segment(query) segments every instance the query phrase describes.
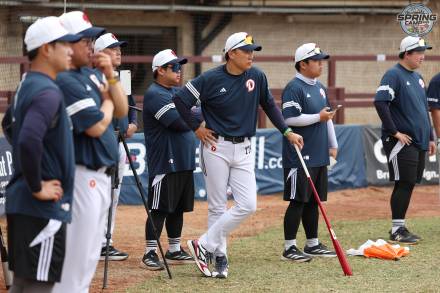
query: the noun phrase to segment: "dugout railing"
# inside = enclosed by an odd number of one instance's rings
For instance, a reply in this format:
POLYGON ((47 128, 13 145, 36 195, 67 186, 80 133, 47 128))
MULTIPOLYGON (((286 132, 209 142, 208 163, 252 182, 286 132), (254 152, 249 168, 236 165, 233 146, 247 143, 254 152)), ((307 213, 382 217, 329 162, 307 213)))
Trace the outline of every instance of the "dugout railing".
MULTIPOLYGON (((339 63, 346 62, 369 62, 398 61, 398 57, 393 55, 333 55, 327 62, 327 84, 330 103, 334 106, 340 104, 344 106, 337 114, 335 120, 336 124, 344 124, 344 108, 359 107, 372 107, 374 92, 365 92, 347 93, 343 87, 337 87, 337 67, 339 63)), ((26 57, 20 56, 18 57, 0 57, 0 65, 5 64, 19 64, 21 75, 29 69, 29 64, 26 57)), ((276 62, 280 63, 288 62, 292 62, 292 56, 255 56, 255 62, 276 62)), ((0 113, 5 111, 14 94, 13 91, 0 88, 0 113)), ((154 56, 123 56, 122 61, 124 63, 136 64, 137 63, 151 63, 154 56)), ((211 56, 187 56, 189 63, 213 63, 213 57, 211 56)), ((259 111, 258 128, 265 128, 267 119, 261 107, 259 111)), ((280 104, 280 100, 282 88, 271 88, 272 93, 275 98, 278 105, 280 104)), ((424 58, 426 62, 436 62, 440 61, 440 55, 428 55, 424 58)), ((143 95, 136 95, 135 100, 138 107, 142 107, 143 95)))

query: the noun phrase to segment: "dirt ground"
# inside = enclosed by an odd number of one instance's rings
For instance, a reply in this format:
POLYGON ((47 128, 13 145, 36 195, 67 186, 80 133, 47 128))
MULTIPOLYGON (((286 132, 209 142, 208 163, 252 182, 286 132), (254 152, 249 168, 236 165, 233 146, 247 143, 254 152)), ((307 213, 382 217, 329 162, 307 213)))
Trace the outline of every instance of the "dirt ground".
MULTIPOLYGON (((146 217, 146 213, 143 206, 118 206, 114 241, 116 247, 126 252, 131 256, 125 261, 109 263, 108 288, 102 291, 103 273, 103 262, 100 262, 92 284, 91 292, 120 292, 157 274, 167 274, 163 272, 151 272, 140 267, 140 261, 144 251, 144 229, 146 217)), ((330 221, 349 220, 361 220, 390 218, 389 203, 391 188, 368 187, 370 188, 343 190, 330 193, 329 200, 325 205, 330 221)), ((231 235, 231 241, 238 237, 252 236, 268 228, 281 225, 287 203, 282 200, 281 195, 273 195, 271 196, 259 196, 258 201, 258 208, 256 214, 251 217, 231 235)), ((408 213, 406 218, 417 217, 423 217, 440 216, 440 188, 436 185, 431 186, 416 187, 408 213)), ((194 212, 186 214, 184 220, 183 243, 188 239, 196 238, 202 234, 207 226, 207 202, 196 202, 194 212)), ((167 243, 166 238, 162 238, 162 242, 166 251, 167 243)), ((0 276, 0 288, 4 286, 3 280, 0 276)))

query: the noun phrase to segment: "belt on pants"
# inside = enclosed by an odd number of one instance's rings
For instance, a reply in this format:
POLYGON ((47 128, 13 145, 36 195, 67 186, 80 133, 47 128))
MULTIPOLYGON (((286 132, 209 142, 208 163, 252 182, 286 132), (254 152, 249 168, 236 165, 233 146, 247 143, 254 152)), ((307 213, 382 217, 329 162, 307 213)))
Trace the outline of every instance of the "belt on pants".
POLYGON ((221 136, 226 141, 232 142, 234 144, 242 143, 247 139, 250 137, 240 136, 226 136, 220 135, 216 133, 214 133, 213 136, 217 139, 221 136))
POLYGON ((107 167, 103 167, 97 170, 90 169, 99 173, 103 173, 107 175, 107 176, 111 176, 115 174, 116 170, 116 166, 111 166, 107 167))

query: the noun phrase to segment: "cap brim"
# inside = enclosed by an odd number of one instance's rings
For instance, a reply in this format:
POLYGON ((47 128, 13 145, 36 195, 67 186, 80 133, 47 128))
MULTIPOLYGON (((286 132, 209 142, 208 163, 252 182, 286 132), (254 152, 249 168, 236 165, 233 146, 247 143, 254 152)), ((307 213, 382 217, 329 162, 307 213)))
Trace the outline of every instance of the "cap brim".
POLYGON ((322 52, 319 54, 315 55, 308 58, 306 59, 314 60, 318 60, 329 59, 330 56, 322 52))
POLYGON ((432 48, 432 46, 428 45, 424 45, 426 46, 421 46, 410 50, 406 52, 415 51, 420 51, 431 50, 432 48))
POLYGON ((124 41, 120 41, 116 42, 106 47, 109 48, 122 47, 126 47, 128 44, 128 42, 124 41))
POLYGON ((182 64, 182 65, 187 63, 189 61, 185 58, 179 57, 181 58, 177 58, 172 60, 167 63, 168 64, 172 64, 177 63, 182 64))
POLYGON ((262 49, 263 48, 259 45, 254 44, 250 44, 248 45, 242 46, 235 49, 239 49, 249 51, 261 51, 262 49))
POLYGON ((69 34, 67 34, 55 40, 56 41, 65 42, 74 43, 79 41, 80 39, 81 41, 81 36, 77 35, 69 34))
POLYGON ((82 38, 96 38, 100 36, 105 33, 106 29, 101 27, 97 27, 93 26, 94 27, 91 27, 78 33, 82 38))

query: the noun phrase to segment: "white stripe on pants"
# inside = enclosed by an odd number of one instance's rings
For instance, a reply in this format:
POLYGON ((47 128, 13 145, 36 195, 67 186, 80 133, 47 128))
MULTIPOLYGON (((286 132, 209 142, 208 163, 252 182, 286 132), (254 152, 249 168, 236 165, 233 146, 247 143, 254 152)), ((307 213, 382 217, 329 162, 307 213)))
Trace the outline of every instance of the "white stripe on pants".
POLYGON ((110 177, 103 173, 103 170, 93 171, 77 165, 75 172, 74 194, 72 208, 72 222, 67 225, 66 246, 66 253, 62 273, 61 282, 55 285, 53 292, 66 293, 70 292, 75 293, 83 293, 89 291, 89 287, 95 272, 99 260, 101 248, 102 234, 107 217, 110 201, 110 192, 111 186, 110 177))
MULTIPOLYGON (((128 167, 126 163, 127 157, 122 141, 119 144, 119 152, 118 175, 119 180, 118 184, 118 188, 114 190, 112 210, 111 227, 110 232, 113 237, 114 228, 115 224, 116 210, 118 204, 121 187, 122 182, 125 171, 128 167)), ((103 238, 102 241, 102 247, 106 246, 107 238, 106 240, 107 226, 107 220, 105 223, 103 238)), ((114 244, 113 243, 112 237, 110 240, 110 245, 114 244)))
POLYGON ((208 231, 200 237, 200 243, 209 251, 218 254, 226 255, 227 237, 232 230, 233 230, 250 215, 256 211, 256 184, 254 168, 254 157, 250 150, 250 140, 246 139, 243 143, 236 144, 226 141, 219 137, 215 151, 211 150, 211 146, 203 146, 203 157, 206 170, 205 180, 208 197, 208 231), (227 186, 230 185, 235 201, 235 205, 227 210, 227 186))

